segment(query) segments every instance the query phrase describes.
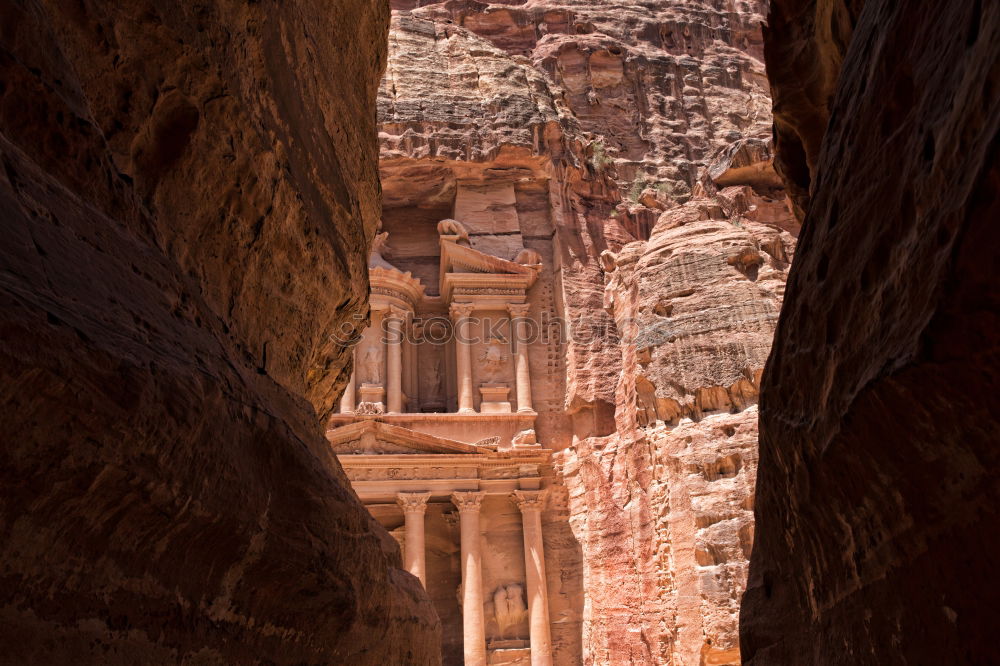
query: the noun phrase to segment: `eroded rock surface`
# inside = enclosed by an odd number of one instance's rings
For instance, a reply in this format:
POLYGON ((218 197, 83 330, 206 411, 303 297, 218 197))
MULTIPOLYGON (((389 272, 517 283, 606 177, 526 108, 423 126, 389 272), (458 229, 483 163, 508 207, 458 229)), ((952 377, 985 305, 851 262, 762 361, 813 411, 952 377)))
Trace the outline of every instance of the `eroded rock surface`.
MULTIPOLYGON (((741 619, 742 656, 753 664, 987 663, 997 660, 995 553, 998 498, 998 390, 1000 386, 997 283, 1000 264, 995 224, 1000 212, 1000 87, 1000 7, 993 3, 928 4, 877 0, 855 3, 774 0, 767 52, 804 54, 798 61, 779 61, 771 74, 776 97, 814 110, 793 140, 779 141, 779 161, 809 166, 810 197, 801 200, 806 221, 761 394, 761 444, 756 513, 757 537, 741 619), (840 27, 848 15, 854 28, 832 41, 826 26, 840 27), (830 118, 824 137, 815 135, 823 116, 830 118)), ((784 130, 804 108, 781 106, 784 130)), ((803 170, 785 173, 794 183, 803 170)))
POLYGON ((745 194, 735 187, 712 198, 696 199, 662 213, 648 241, 631 243, 606 260, 609 265, 605 304, 613 312, 621 342, 622 371, 617 384, 616 435, 577 441, 564 455, 566 483, 581 509, 572 516, 577 532, 585 536, 584 562, 595 607, 599 607, 584 633, 594 663, 740 663, 736 623, 753 535, 752 509, 756 463, 756 399, 794 247, 794 238, 781 228, 750 221, 744 214, 753 212, 732 203, 745 194))
POLYGON ((366 307, 365 259, 379 215, 372 106, 383 65, 387 11, 370 2, 239 3, 221 0, 201 4, 137 2, 122 10, 116 3, 8 2, 0 12, 0 207, 5 240, 0 247, 0 298, 4 312, 0 348, 0 486, 0 642, 10 663, 433 663, 440 657, 436 618, 415 578, 401 572, 398 549, 360 506, 322 436, 319 422, 344 384, 346 357, 330 334, 366 307))

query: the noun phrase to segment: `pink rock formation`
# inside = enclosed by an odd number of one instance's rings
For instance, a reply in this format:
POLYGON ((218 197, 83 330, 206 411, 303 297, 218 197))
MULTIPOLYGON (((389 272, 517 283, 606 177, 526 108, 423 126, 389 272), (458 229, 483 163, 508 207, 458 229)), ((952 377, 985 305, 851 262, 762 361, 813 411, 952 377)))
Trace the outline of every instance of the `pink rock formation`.
POLYGON ((998 467, 1000 363, 997 286, 1000 276, 996 221, 1000 215, 1000 7, 996 3, 826 2, 774 0, 767 42, 779 127, 778 158, 805 215, 802 239, 762 390, 760 469, 756 510, 758 542, 754 547, 749 586, 740 616, 743 657, 753 664, 966 664, 998 662, 995 560, 999 500, 998 467))
POLYGON ((345 383, 345 356, 329 334, 366 308, 365 262, 379 212, 372 106, 384 59, 387 12, 366 1, 250 3, 225 0, 197 3, 42 2, 5 3, 0 14, 0 192, 4 241, 0 246, 0 426, 4 434, 0 452, 0 643, 6 663, 434 663, 438 658, 437 619, 415 579, 400 570, 399 550, 359 504, 321 434, 320 421, 345 383))

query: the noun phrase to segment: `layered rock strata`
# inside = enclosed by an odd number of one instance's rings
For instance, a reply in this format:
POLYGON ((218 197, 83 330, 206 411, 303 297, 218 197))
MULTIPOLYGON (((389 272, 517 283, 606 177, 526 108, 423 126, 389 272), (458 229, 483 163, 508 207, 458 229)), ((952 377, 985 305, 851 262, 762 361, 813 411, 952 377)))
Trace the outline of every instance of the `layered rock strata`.
POLYGON ((7 3, 0 12, 0 195, 5 241, 0 247, 0 296, 3 318, 0 352, 0 486, 0 642, 10 663, 436 663, 438 621, 416 579, 402 572, 398 548, 361 507, 322 437, 319 422, 346 381, 346 356, 330 334, 366 311, 366 257, 379 214, 372 107, 383 66, 387 11, 369 2, 241 3, 223 0, 205 3, 59 3, 7 3))
POLYGON ((538 442, 557 451, 545 476, 549 499, 543 514, 553 653, 556 664, 738 663, 737 612, 753 537, 752 500, 756 460, 756 399, 799 227, 786 206, 783 185, 771 164, 769 100, 761 57, 761 3, 662 3, 647 7, 614 7, 592 2, 418 2, 394 1, 389 62, 379 99, 380 167, 385 198, 382 230, 390 232, 385 257, 436 292, 436 223, 450 217, 466 226, 472 248, 511 259, 521 246, 539 252, 544 268, 528 294, 529 315, 537 321, 558 321, 565 335, 529 349, 538 442))
POLYGON ((1000 263, 995 225, 1000 209, 1000 132, 1000 7, 993 3, 928 4, 871 0, 861 3, 774 0, 767 53, 798 53, 800 58, 769 63, 779 119, 779 158, 791 183, 809 192, 798 199, 805 215, 804 231, 761 393, 761 448, 756 511, 757 535, 741 617, 742 656, 751 664, 987 663, 996 660, 994 553, 999 502, 997 392, 1000 387, 997 286, 1000 263))

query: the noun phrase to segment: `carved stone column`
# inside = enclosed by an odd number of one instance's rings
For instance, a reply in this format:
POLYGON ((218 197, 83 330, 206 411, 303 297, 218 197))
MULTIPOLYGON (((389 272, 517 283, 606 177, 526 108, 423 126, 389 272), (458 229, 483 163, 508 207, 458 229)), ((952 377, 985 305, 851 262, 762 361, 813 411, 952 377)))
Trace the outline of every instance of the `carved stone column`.
POLYGON ((540 516, 544 497, 544 491, 528 491, 516 490, 512 495, 522 514, 522 521, 528 601, 531 659, 532 666, 551 666, 552 662, 549 618, 541 520, 540 516))
POLYGON ((465 666, 486 666, 485 621, 483 607, 482 576, 482 567, 480 547, 480 529, 479 522, 481 502, 485 494, 481 492, 454 492, 451 497, 460 515, 462 573, 462 595, 464 662, 465 666))
POLYGON ((387 375, 386 379, 387 399, 386 408, 388 413, 402 413, 402 327, 406 312, 398 307, 390 306, 389 311, 385 316, 387 320, 387 375))
POLYGON ((516 348, 515 353, 515 368, 517 412, 533 412, 531 392, 530 370, 528 353, 527 334, 527 324, 526 320, 529 306, 525 304, 508 304, 507 308, 510 314, 516 348))
POLYGON ((450 307, 450 314, 453 320, 455 329, 456 363, 458 406, 458 413, 473 413, 472 352, 470 341, 469 318, 473 310, 473 305, 469 303, 452 303, 450 307))
POLYGON ((418 493, 410 492, 397 493, 397 502, 404 512, 405 530, 404 562, 406 570, 418 578, 426 589, 425 521, 424 521, 427 502, 430 496, 429 492, 418 493))
POLYGON ((356 389, 357 361, 354 348, 353 347, 351 352, 352 358, 352 368, 348 384, 342 396, 340 404, 340 412, 346 414, 355 412, 356 389))

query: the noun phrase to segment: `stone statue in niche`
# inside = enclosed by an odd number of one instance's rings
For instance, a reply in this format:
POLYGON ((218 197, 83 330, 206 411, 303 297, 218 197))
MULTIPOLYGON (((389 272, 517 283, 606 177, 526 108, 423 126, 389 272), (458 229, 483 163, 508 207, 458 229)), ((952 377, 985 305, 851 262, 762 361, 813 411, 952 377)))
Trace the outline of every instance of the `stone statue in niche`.
POLYGON ((499 586, 493 596, 495 617, 502 638, 506 638, 508 630, 526 619, 527 609, 523 597, 523 587, 519 584, 514 583, 499 586))
POLYGON ((382 254, 386 249, 387 240, 388 236, 388 232, 377 233, 373 241, 371 253, 369 257, 369 268, 382 268, 395 270, 395 267, 386 260, 384 258, 382 254))
POLYGON ((429 394, 433 397, 439 397, 441 392, 441 382, 440 359, 434 359, 428 366, 428 371, 426 383, 429 390, 429 394))
POLYGON ((443 411, 445 404, 443 394, 443 378, 441 368, 442 359, 434 355, 420 363, 422 370, 420 378, 420 385, 421 407, 423 411, 443 411))
POLYGON ((493 382, 497 380, 497 376, 502 370, 507 360, 507 356, 499 340, 493 338, 480 356, 479 360, 481 361, 484 372, 484 379, 488 382, 493 382))
POLYGON ((362 367, 364 371, 365 379, 372 384, 382 384, 382 356, 381 351, 377 345, 371 344, 366 349, 362 356, 362 367))

